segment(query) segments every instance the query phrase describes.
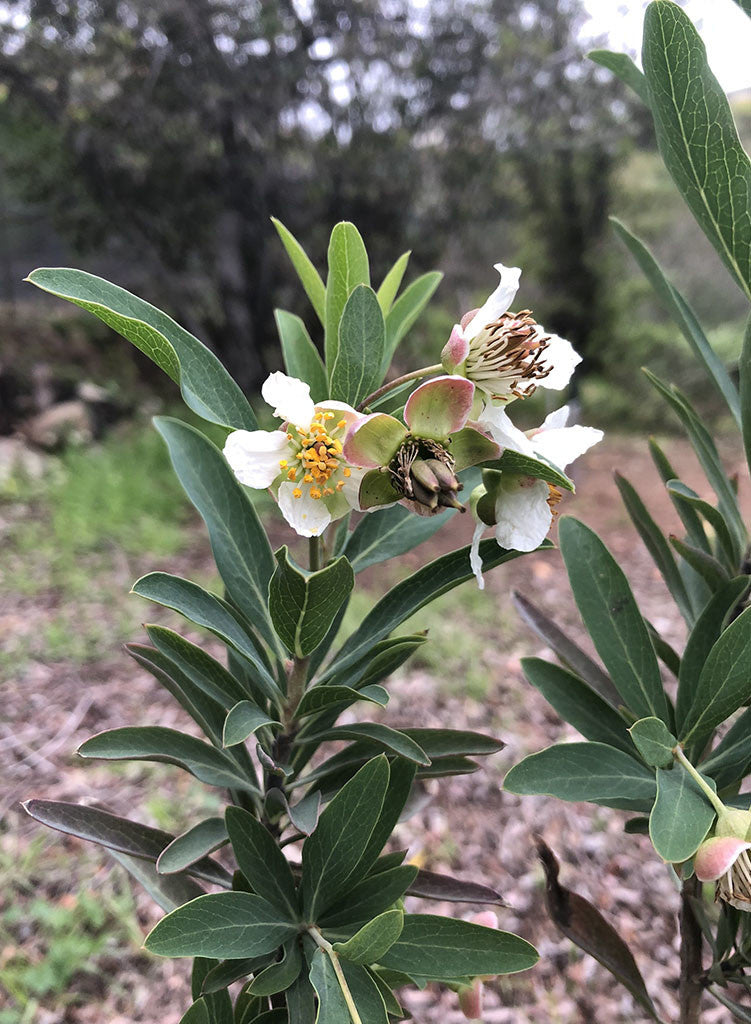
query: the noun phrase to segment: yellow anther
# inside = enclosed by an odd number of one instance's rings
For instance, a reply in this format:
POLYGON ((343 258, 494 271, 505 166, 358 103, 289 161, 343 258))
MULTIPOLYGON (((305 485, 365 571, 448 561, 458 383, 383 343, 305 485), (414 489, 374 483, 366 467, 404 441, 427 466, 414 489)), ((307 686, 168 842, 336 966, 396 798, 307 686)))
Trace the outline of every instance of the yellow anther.
POLYGON ((301 460, 306 458, 306 453, 302 451, 301 451, 296 454, 296 458, 301 460))
POLYGON ((296 479, 296 474, 297 470, 296 468, 292 468, 288 470, 287 476, 288 480, 292 481, 296 479))
POLYGON ((351 470, 348 466, 343 469, 343 475, 348 478, 351 476, 351 470))
POLYGON ((321 498, 321 491, 317 488, 312 487, 310 491, 310 495, 313 499, 317 500, 321 498))
POLYGON ((335 493, 334 489, 330 487, 326 487, 323 491, 324 496, 329 496, 334 494, 335 493))
POLYGON ((341 491, 345 485, 345 481, 341 480, 336 484, 336 489, 337 491, 341 491))
POLYGON ((339 464, 337 459, 328 459, 326 463, 327 467, 333 469, 337 468, 339 464))
POLYGON ((345 419, 340 419, 337 424, 337 428, 341 429, 345 428, 347 424, 345 419))
POLYGON ((329 411, 324 414, 324 419, 329 420, 334 418, 334 413, 329 411))
POLYGON ((309 484, 314 482, 314 478, 313 477, 310 473, 306 473, 304 477, 304 482, 309 484))
POLYGON ((293 497, 297 499, 301 498, 302 496, 302 492, 299 488, 295 488, 293 491, 293 497))
POLYGON ((286 438, 291 441, 292 439, 293 441, 293 434, 288 432, 286 435, 286 438))
POLYGON ((336 440, 334 442, 333 448, 334 447, 337 454, 341 453, 343 450, 343 446, 341 442, 342 441, 336 440))
POLYGON ((319 461, 317 464, 317 468, 322 471, 324 471, 327 467, 327 463, 324 461, 319 461))
POLYGON ((288 464, 288 460, 284 459, 283 459, 279 461, 280 468, 285 469, 287 468, 288 464))

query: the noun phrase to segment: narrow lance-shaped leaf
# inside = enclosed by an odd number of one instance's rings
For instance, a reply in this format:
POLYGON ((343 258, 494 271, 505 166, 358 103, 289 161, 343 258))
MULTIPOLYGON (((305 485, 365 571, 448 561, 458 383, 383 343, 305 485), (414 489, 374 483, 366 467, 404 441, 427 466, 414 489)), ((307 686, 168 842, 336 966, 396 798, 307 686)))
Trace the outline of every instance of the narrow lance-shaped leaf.
POLYGON ((331 961, 322 949, 317 949, 313 955, 309 977, 310 981, 316 992, 318 999, 318 1010, 317 1021, 322 1024, 351 1024, 352 1019, 331 961))
POLYGON ((629 948, 620 936, 593 905, 579 895, 563 887, 558 880, 559 866, 556 858, 544 841, 537 839, 538 852, 546 875, 546 902, 551 919, 565 936, 604 966, 631 994, 647 1011, 652 1018, 660 1021, 637 965, 629 948))
POLYGON ((289 864, 271 834, 253 815, 241 808, 231 806, 226 809, 225 818, 227 830, 239 867, 255 892, 279 909, 284 915, 294 919, 297 915, 297 901, 294 881, 289 864))
POLYGON ((692 22, 676 3, 652 2, 645 15, 642 58, 660 151, 666 166, 697 221, 718 252, 745 295, 751 298, 751 162, 742 147, 727 98, 707 64, 706 49, 692 22))
POLYGON ((339 324, 349 296, 359 284, 370 285, 369 261, 363 241, 356 227, 351 222, 339 222, 332 231, 328 249, 328 274, 325 293, 325 361, 327 370, 330 378, 336 360, 339 342, 339 324))
POLYGON ((751 471, 751 316, 746 325, 741 353, 739 361, 740 393, 742 432, 747 463, 751 471))
POLYGON ((395 299, 402 281, 412 251, 407 251, 400 256, 387 273, 377 292, 377 297, 384 316, 387 315, 395 299))
POLYGON ((614 73, 621 81, 632 89, 647 106, 649 106, 649 97, 647 84, 643 74, 627 54, 601 49, 590 51, 588 55, 589 59, 614 73))
POLYGON ((202 821, 174 839, 162 851, 156 863, 157 871, 161 874, 172 874, 190 867, 207 855, 224 845, 228 838, 223 818, 213 817, 202 821))
POLYGON ((404 290, 392 307, 386 318, 386 341, 381 373, 385 373, 400 342, 418 318, 442 280, 443 275, 438 272, 428 272, 415 280, 404 290))
POLYGON ((269 587, 269 607, 275 627, 288 650, 299 657, 306 657, 323 641, 339 610, 354 586, 354 574, 347 558, 342 556, 324 568, 307 574, 291 563, 286 545, 276 553, 277 565, 269 587))
POLYGON ((655 715, 665 721, 669 720, 668 702, 662 686, 658 662, 645 624, 637 606, 626 577, 598 536, 582 523, 570 517, 564 517, 559 526, 560 544, 576 603, 592 639, 619 692, 630 709, 641 716, 655 715))
POLYGON ((279 220, 272 217, 272 222, 278 233, 286 251, 301 281, 321 324, 325 324, 325 313, 326 291, 323 281, 299 242, 279 220))
POLYGON ((351 563, 354 571, 358 573, 368 567, 410 551, 431 537, 455 514, 455 509, 435 516, 417 516, 404 506, 396 505, 375 514, 365 515, 349 535, 344 551, 351 563))
POLYGON ((42 268, 32 272, 26 280, 43 290, 71 302, 93 314, 141 350, 179 385, 186 404, 203 419, 229 427, 253 430, 258 425, 252 410, 241 390, 214 354, 197 339, 160 310, 125 290, 98 277, 78 270, 63 268, 42 268))
POLYGON ((366 965, 378 962, 399 937, 403 928, 404 916, 402 909, 392 909, 379 915, 364 925, 348 941, 334 943, 334 950, 350 962, 366 965))
POLYGON ((281 344, 285 368, 288 375, 307 382, 310 386, 311 399, 318 404, 329 397, 326 372, 321 357, 312 340, 301 318, 278 308, 274 314, 281 344))
POLYGON ((740 565, 741 555, 737 538, 733 536, 722 514, 712 505, 708 502, 703 500, 697 493, 677 479, 668 482, 668 491, 672 494, 677 494, 685 501, 692 505, 711 527, 719 542, 718 560, 722 560, 729 569, 734 570, 740 565))
POLYGON ((184 873, 167 876, 161 876, 157 873, 153 864, 138 858, 110 849, 109 854, 118 863, 139 883, 162 910, 169 912, 183 905, 201 895, 203 891, 191 877, 184 873))

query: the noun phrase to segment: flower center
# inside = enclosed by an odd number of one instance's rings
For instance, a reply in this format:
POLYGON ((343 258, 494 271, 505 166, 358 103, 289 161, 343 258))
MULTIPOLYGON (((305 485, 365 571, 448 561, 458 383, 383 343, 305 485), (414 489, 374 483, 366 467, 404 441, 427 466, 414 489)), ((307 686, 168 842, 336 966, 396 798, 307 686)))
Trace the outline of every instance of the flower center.
POLYGON ((310 497, 315 500, 330 496, 344 488, 345 478, 351 477, 351 470, 344 462, 341 435, 346 429, 347 421, 343 418, 333 425, 329 423, 336 418, 334 412, 321 410, 316 413, 312 422, 307 430, 299 427, 290 427, 287 437, 296 450, 292 464, 286 459, 280 461, 280 468, 286 472, 287 479, 298 484, 293 493, 294 498, 302 498, 304 486, 308 486, 310 497), (340 472, 342 478, 333 480, 340 472))
POLYGON ((724 900, 738 909, 748 911, 751 906, 751 858, 745 849, 738 857, 726 874, 719 879, 717 885, 717 894, 719 898, 724 900))
POLYGON ((464 487, 454 476, 455 460, 443 445, 434 440, 409 436, 400 447, 388 468, 392 484, 400 495, 433 512, 446 507, 465 510, 456 496, 464 487))
POLYGON ((543 358, 550 341, 533 317, 530 310, 523 310, 518 313, 506 312, 495 321, 484 328, 472 341, 466 363, 467 377, 490 390, 493 398, 504 399, 513 395, 520 398, 531 396, 536 389, 536 382, 548 376, 552 369, 543 358))

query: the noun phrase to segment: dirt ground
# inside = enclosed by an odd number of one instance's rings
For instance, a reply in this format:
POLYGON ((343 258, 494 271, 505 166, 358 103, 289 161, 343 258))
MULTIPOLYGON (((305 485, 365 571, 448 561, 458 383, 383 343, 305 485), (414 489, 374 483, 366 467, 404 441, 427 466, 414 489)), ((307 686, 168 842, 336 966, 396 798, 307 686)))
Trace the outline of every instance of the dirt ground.
MULTIPOLYGON (((515 585, 583 639, 558 553, 550 551, 497 570, 488 579, 487 599, 497 610, 497 629, 484 620, 477 634, 474 670, 486 674, 486 698, 468 697, 460 680, 440 680, 424 669, 406 667, 390 682, 391 702, 380 717, 391 725, 410 724, 461 726, 497 734, 507 745, 474 776, 429 782, 430 803, 398 829, 398 843, 423 865, 494 885, 503 893, 509 908, 499 911, 499 925, 531 939, 542 955, 538 968, 489 986, 485 1019, 489 1024, 571 1024, 575 1022, 640 1022, 646 1019, 606 971, 559 936, 544 912, 541 870, 534 856, 532 836, 540 832, 562 861, 562 882, 592 900, 630 944, 656 1005, 666 1021, 676 1020, 676 890, 645 837, 623 835, 623 813, 540 798, 518 798, 501 790, 504 773, 525 754, 574 735, 521 676, 520 658, 528 654, 551 655, 514 617, 508 591, 515 585)), ((109 766, 81 762, 72 752, 90 734, 125 724, 183 725, 183 715, 168 695, 118 649, 123 637, 113 636, 110 657, 86 663, 33 661, 4 683, 0 713, 0 862, 6 879, 0 890, 0 978, 22 949, 41 968, 49 952, 37 926, 17 920, 40 897, 72 915, 91 895, 118 916, 124 905, 137 924, 95 950, 92 962, 66 979, 63 990, 26 1003, 0 987, 0 1024, 176 1024, 189 1000, 186 964, 154 959, 138 950, 139 939, 160 915, 143 893, 133 898, 119 867, 85 845, 42 830, 18 811, 17 800, 31 796, 98 802, 160 827, 183 827, 218 806, 202 786, 173 767, 158 765, 109 766)), ((611 474, 617 468, 637 486, 658 521, 670 528, 679 526, 642 441, 612 436, 581 460, 576 473, 578 494, 563 507, 597 529, 626 570, 645 614, 672 644, 682 643, 682 625, 645 550, 626 519, 611 474)), ((140 572, 160 568, 185 575, 210 572, 209 550, 199 524, 189 551, 158 565, 124 560, 118 581, 126 590, 140 572)), ((404 1002, 418 1024, 456 1024, 463 1020, 452 992, 405 992, 404 1002)), ((0 595, 0 625, 39 629, 54 596, 0 595)), ((706 494, 689 449, 679 441, 667 441, 668 450, 684 481, 706 494)), ((729 1012, 713 1003, 706 1008, 705 1024, 730 1021, 729 1012)), ((438 912, 469 913, 474 907, 430 905, 438 912)), ((728 468, 741 470, 739 452, 725 452, 728 468)), ((436 552, 449 544, 440 533, 432 544, 436 552)))

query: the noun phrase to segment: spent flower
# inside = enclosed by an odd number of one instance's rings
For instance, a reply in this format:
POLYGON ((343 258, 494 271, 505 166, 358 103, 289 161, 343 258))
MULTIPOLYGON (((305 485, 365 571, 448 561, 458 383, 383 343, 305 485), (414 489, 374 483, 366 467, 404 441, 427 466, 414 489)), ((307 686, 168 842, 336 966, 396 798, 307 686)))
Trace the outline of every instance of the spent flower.
POLYGON ((466 313, 459 324, 455 324, 442 353, 443 368, 449 373, 467 377, 491 400, 507 403, 517 398, 529 397, 540 386, 554 390, 564 390, 581 359, 569 342, 557 335, 547 333, 527 308, 514 313, 509 309, 518 289, 521 270, 498 263, 494 266, 501 278, 499 285, 480 308, 466 313))
POLYGON ((455 475, 463 469, 499 456, 500 446, 468 422, 474 404, 475 388, 469 380, 460 376, 441 376, 420 385, 408 399, 404 412, 405 423, 386 413, 374 413, 365 417, 352 428, 345 443, 344 454, 350 462, 370 470, 362 479, 359 498, 360 508, 367 509, 402 502, 418 514, 431 516, 446 507, 463 508, 458 498, 462 485, 455 475))
POLYGON ((280 430, 237 430, 229 435, 224 447, 224 455, 239 481, 249 487, 261 489, 270 488, 286 521, 302 537, 318 536, 332 522, 358 507, 358 492, 364 470, 348 461, 343 452, 347 432, 363 418, 351 406, 335 401, 326 401, 316 405, 311 398, 309 384, 277 371, 269 376, 262 387, 262 397, 274 410, 274 415, 285 421, 280 430))

